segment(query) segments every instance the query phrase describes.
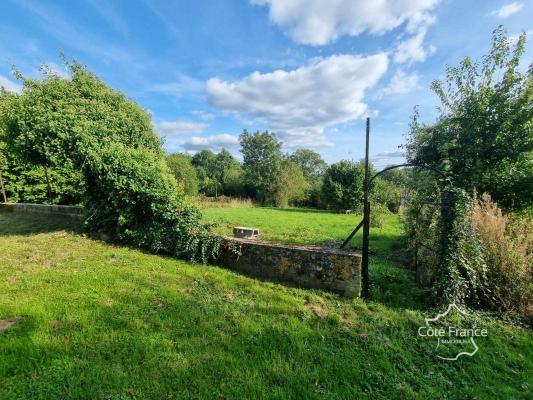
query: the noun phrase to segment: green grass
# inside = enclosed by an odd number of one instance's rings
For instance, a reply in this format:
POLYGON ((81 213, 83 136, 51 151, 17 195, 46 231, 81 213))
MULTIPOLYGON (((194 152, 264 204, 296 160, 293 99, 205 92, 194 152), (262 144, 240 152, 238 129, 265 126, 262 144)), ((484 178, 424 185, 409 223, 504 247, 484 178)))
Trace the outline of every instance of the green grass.
MULTIPOLYGON (((47 217, 0 213, 0 319, 22 315, 23 321, 0 334, 0 399, 168 399, 172 398, 233 399, 287 399, 428 398, 527 399, 532 389, 533 335, 529 330, 487 318, 481 320, 490 336, 478 340, 479 352, 472 358, 461 358, 455 362, 439 360, 434 353, 434 341, 418 339, 416 332, 426 316, 435 314, 417 300, 416 289, 407 271, 393 267, 378 254, 371 265, 371 273, 374 278, 374 301, 350 300, 322 291, 304 290, 249 278, 215 266, 203 266, 96 241, 72 231, 73 226, 66 220, 54 222, 47 217)), ((300 224, 318 229, 304 239, 312 243, 327 240, 330 227, 349 223, 354 217, 329 214, 286 211, 283 232, 289 235, 295 214, 300 224)), ((276 224, 266 215, 264 222, 249 220, 264 229, 264 234, 274 239, 276 224)), ((332 238, 344 237, 341 226, 332 231, 332 238)), ((247 211, 273 213, 268 210, 247 211)))
MULTIPOLYGON (((261 239, 277 242, 305 244, 324 244, 332 246, 339 246, 358 224, 363 216, 341 214, 320 210, 291 208, 285 209, 262 207, 240 207, 238 208, 206 208, 202 210, 206 220, 218 223, 218 233, 231 236, 233 226, 248 226, 261 228, 261 239)), ((384 216, 384 223, 382 228, 371 228, 372 233, 370 237, 370 247, 384 257, 392 252, 397 251, 402 244, 400 239, 402 231, 401 221, 397 215, 392 214, 384 216)), ((351 248, 361 248, 362 228, 350 244, 351 248)))

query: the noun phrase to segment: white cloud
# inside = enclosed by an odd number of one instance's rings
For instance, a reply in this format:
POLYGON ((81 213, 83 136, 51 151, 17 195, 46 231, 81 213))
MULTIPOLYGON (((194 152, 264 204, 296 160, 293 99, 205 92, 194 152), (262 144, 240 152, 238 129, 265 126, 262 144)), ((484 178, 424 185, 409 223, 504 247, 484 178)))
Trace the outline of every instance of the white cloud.
POLYGON ((405 152, 400 150, 395 151, 387 151, 376 154, 370 157, 371 162, 379 169, 381 169, 387 166, 400 164, 405 163, 405 152))
POLYGON ((344 34, 355 36, 365 31, 378 34, 395 29, 406 21, 412 27, 431 17, 430 13, 440 0, 317 0, 250 0, 253 5, 269 6, 269 17, 272 22, 282 27, 293 40, 299 43, 313 45, 326 45, 344 34))
POLYGON ((315 60, 308 65, 290 71, 278 70, 268 73, 255 72, 239 81, 230 83, 217 78, 210 79, 207 83, 207 94, 209 102, 220 109, 236 113, 249 115, 268 125, 269 129, 275 130, 289 147, 310 146, 317 147, 330 144, 323 135, 325 128, 353 120, 363 115, 367 110, 367 106, 363 101, 366 90, 375 84, 387 69, 388 59, 386 54, 381 53, 366 57, 351 55, 334 55, 324 59, 315 60))
POLYGON ((381 91, 380 95, 382 96, 386 95, 403 94, 409 92, 417 87, 418 80, 418 76, 416 73, 406 74, 402 69, 398 69, 393 76, 390 81, 388 85, 381 91))
POLYGON ((196 116, 200 117, 201 119, 205 121, 209 121, 213 120, 216 116, 213 114, 205 111, 199 110, 193 110, 191 113, 196 116))
POLYGON ((164 121, 154 124, 156 130, 160 135, 164 136, 181 135, 186 134, 199 133, 205 130, 209 125, 204 123, 191 121, 164 121))
POLYGON ((517 2, 513 2, 505 5, 498 9, 491 12, 490 15, 495 16, 501 18, 506 18, 518 12, 523 8, 524 4, 522 3, 517 2))
POLYGON ((16 93, 18 94, 22 92, 22 85, 16 82, 15 82, 4 76, 0 75, 0 87, 2 87, 6 90, 10 92, 16 93))
POLYGON ((202 137, 194 136, 188 141, 179 145, 183 148, 188 151, 197 151, 205 149, 209 149, 215 152, 217 152, 224 148, 228 149, 237 147, 239 145, 239 141, 238 137, 233 135, 227 134, 220 134, 207 137, 202 137))
MULTIPOLYGON (((509 39, 512 44, 516 44, 520 36, 523 32, 515 34, 509 36, 509 39)), ((533 36, 533 29, 528 29, 525 33, 527 37, 532 36, 533 36)))
POLYGON ((425 48, 423 44, 427 31, 427 26, 423 26, 419 27, 416 33, 403 41, 399 42, 394 54, 394 61, 397 63, 406 63, 421 62, 425 61, 428 55, 432 54, 436 49, 432 46, 425 48))
POLYGON ((151 85, 147 90, 149 92, 161 93, 175 95, 180 95, 185 94, 189 95, 195 92, 202 92, 205 87, 205 82, 201 80, 191 77, 185 74, 180 73, 174 81, 170 82, 155 84, 151 85))

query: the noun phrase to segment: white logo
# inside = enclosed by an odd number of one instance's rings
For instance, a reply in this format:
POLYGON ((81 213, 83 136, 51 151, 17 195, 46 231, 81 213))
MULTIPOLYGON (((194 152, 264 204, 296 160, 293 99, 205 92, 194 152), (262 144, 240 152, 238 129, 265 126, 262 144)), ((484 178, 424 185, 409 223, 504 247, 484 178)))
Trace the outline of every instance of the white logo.
POLYGON ((476 337, 486 337, 488 333, 486 329, 478 328, 473 318, 452 302, 444 313, 440 314, 433 318, 425 318, 425 326, 419 327, 418 334, 420 337, 431 338, 437 338, 437 344, 435 350, 439 358, 452 361, 456 360, 461 356, 468 356, 472 357, 479 349, 474 339, 476 337))

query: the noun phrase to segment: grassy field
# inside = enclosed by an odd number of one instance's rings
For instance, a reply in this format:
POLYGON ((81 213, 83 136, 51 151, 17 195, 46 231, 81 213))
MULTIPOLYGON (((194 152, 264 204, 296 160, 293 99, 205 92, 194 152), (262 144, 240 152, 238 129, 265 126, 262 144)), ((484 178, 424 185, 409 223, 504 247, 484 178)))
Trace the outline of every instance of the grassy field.
MULTIPOLYGON (((350 300, 322 291, 304 290, 249 278, 215 266, 204 266, 108 244, 77 234, 68 220, 53 221, 46 217, 0 213, 0 318, 23 317, 19 323, 0 334, 0 399, 249 399, 345 399, 374 398, 527 399, 532 390, 533 334, 528 330, 485 317, 482 321, 490 336, 478 340, 479 351, 473 358, 463 357, 454 362, 439 360, 434 353, 435 342, 417 337, 417 327, 424 324, 424 317, 435 315, 421 302, 409 272, 391 266, 378 250, 371 265, 374 292, 372 301, 350 300)), ((292 224, 310 227, 301 240, 308 244, 343 238, 357 217, 287 210, 237 209, 237 216, 207 210, 208 218, 260 226, 265 237, 275 241, 294 236, 292 224), (253 219, 264 212, 263 220, 253 219)), ((382 229, 392 247, 399 246, 396 222, 382 229)))
MULTIPOLYGON (((237 226, 260 227, 262 239, 276 242, 306 244, 324 244, 332 246, 339 246, 361 220, 362 216, 348 214, 340 214, 320 210, 292 208, 285 209, 261 207, 237 207, 233 208, 204 208, 203 212, 206 220, 217 223, 219 233, 232 236, 232 227, 237 226)), ((383 257, 404 247, 404 243, 400 241, 402 230, 401 221, 397 215, 391 214, 384 217, 384 225, 380 228, 372 228, 372 234, 370 238, 370 247, 383 257)), ((350 248, 361 248, 362 228, 350 244, 350 248)))

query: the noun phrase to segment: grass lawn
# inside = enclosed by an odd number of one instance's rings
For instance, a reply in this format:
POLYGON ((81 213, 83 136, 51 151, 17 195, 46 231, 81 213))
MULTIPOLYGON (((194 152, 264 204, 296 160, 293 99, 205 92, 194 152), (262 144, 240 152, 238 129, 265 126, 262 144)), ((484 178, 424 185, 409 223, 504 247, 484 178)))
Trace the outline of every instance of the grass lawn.
MULTIPOLYGON (((54 221, 44 216, 0 213, 0 318, 23 317, 19 323, 0 333, 0 399, 195 399, 281 399, 434 398, 509 399, 532 398, 533 334, 528 330, 485 317, 481 322, 490 334, 478 340, 479 352, 473 357, 463 357, 454 362, 439 360, 434 353, 435 342, 417 337, 417 328, 435 311, 426 309, 407 271, 392 267, 377 247, 371 266, 374 288, 373 301, 351 300, 317 290, 305 290, 249 278, 215 266, 204 266, 97 241, 77 233, 69 220, 54 221)), ((207 210, 208 218, 259 226, 265 237, 274 240, 297 239, 292 224, 309 227, 301 237, 305 244, 343 238, 358 219, 353 216, 287 210, 231 209, 238 216, 207 210), (263 212, 262 220, 252 219, 263 212)), ((386 246, 399 246, 395 220, 381 234, 389 238, 386 246)))
MULTIPOLYGON (((284 209, 265 207, 236 207, 232 208, 206 208, 202 210, 206 220, 218 223, 218 232, 232 237, 232 227, 237 226, 259 227, 261 231, 261 238, 265 240, 287 243, 310 244, 325 244, 339 246, 361 220, 363 216, 342 214, 319 210, 292 208, 284 209)), ((383 257, 402 246, 401 238, 402 228, 400 218, 396 215, 391 214, 384 217, 383 228, 371 228, 370 247, 376 252, 383 257)), ((361 248, 362 228, 350 244, 352 248, 361 248)))

